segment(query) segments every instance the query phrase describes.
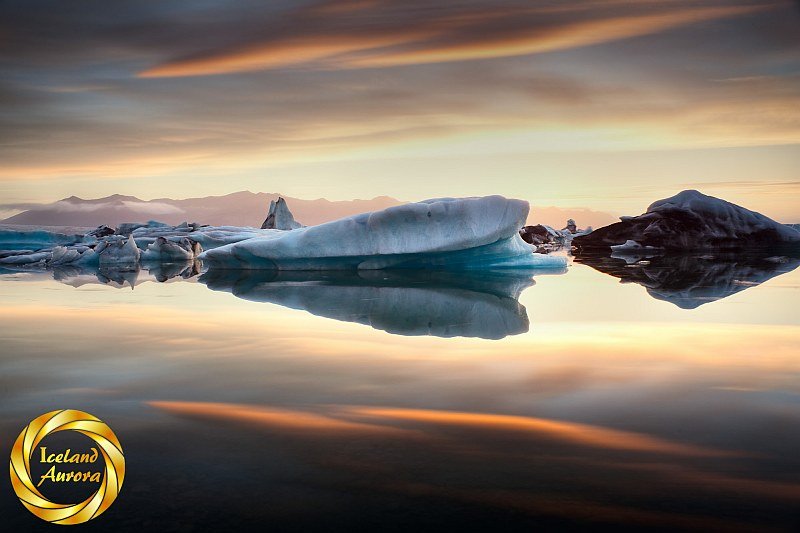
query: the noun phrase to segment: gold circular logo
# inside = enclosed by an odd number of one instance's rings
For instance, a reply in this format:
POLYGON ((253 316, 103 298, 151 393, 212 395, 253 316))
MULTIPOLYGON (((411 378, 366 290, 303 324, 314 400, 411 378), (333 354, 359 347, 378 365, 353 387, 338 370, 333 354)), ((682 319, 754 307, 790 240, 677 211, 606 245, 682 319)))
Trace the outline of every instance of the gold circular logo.
MULTIPOLYGON (((54 411, 41 415, 23 429, 12 448, 10 464, 10 474, 14 491, 24 506, 32 513, 42 519, 55 524, 71 525, 83 523, 102 514, 116 499, 123 483, 125 472, 125 462, 121 446, 115 434, 107 425, 92 415, 81 411, 68 409, 54 411), (62 431, 75 431, 92 439, 97 445, 105 463, 103 473, 79 472, 58 473, 58 480, 77 481, 99 481, 99 488, 85 500, 76 504, 61 504, 50 501, 41 493, 31 478, 31 460, 41 440, 48 435, 62 431)), ((45 447, 40 449, 42 461, 46 463, 92 463, 98 458, 97 449, 92 447, 93 453, 69 455, 69 450, 65 453, 47 455, 45 447)), ((50 475, 56 481, 55 464, 42 480, 50 475)))

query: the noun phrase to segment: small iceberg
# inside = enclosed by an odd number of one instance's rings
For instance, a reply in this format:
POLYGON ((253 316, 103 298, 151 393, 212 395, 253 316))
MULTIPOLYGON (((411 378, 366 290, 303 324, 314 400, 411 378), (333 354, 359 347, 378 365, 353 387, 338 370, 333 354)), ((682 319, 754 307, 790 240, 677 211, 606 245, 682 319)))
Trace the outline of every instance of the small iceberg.
POLYGON ((198 257, 213 269, 328 270, 431 269, 456 270, 481 270, 515 268, 564 268, 568 259, 563 256, 537 254, 518 234, 529 213, 528 202, 497 196, 475 198, 442 198, 407 204, 345 218, 320 225, 284 231, 276 231, 206 251, 198 257))
POLYGON ((100 267, 108 267, 113 265, 116 268, 123 270, 138 270, 138 266, 140 257, 140 251, 132 235, 126 241, 120 240, 105 243, 93 251, 99 255, 99 263, 100 267))
POLYGON ((269 208, 267 217, 263 223, 260 229, 267 229, 290 230, 302 227, 300 223, 295 220, 284 199, 280 197, 276 200, 271 201, 269 208))
POLYGON ((183 237, 175 241, 171 241, 160 235, 153 243, 149 244, 141 256, 142 261, 152 261, 162 263, 183 263, 191 261, 202 251, 202 246, 197 242, 187 238, 183 237))

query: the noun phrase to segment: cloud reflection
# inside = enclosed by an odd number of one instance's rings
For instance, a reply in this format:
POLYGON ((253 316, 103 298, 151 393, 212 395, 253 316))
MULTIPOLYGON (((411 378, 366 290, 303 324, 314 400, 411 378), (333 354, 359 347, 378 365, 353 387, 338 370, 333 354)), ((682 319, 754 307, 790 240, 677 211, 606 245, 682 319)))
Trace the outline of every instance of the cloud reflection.
POLYGON ((203 402, 169 401, 149 401, 147 405, 180 416, 191 416, 207 419, 239 422, 258 427, 271 428, 289 432, 298 431, 312 433, 346 434, 351 433, 371 433, 400 434, 408 432, 389 426, 350 421, 323 414, 305 411, 258 406, 203 402))
POLYGON ((297 459, 317 465, 319 478, 334 479, 337 487, 399 495, 459 501, 484 508, 510 509, 534 516, 547 516, 598 523, 618 523, 685 528, 722 527, 727 530, 736 530, 743 524, 704 513, 663 512, 641 502, 684 494, 704 494, 707 499, 744 495, 762 501, 797 501, 800 497, 800 484, 727 474, 714 469, 747 456, 740 453, 703 447, 645 434, 565 421, 494 413, 468 412, 364 406, 307 405, 300 409, 204 402, 150 401, 148 405, 176 416, 192 418, 200 423, 230 422, 266 432, 267 438, 290 437, 286 445, 297 459), (359 438, 359 443, 343 447, 338 444, 340 437, 359 438), (613 501, 606 500, 601 488, 616 494, 613 501), (515 482, 525 478, 524 486, 515 487, 515 482), (378 445, 373 439, 389 437, 378 445), (562 490, 575 491, 565 498, 562 490), (526 474, 536 474, 539 478, 526 478, 526 474), (636 500, 625 500, 636 493, 636 500), (447 469, 438 465, 446 461, 447 469), (481 465, 492 465, 487 471, 481 465))
POLYGON ((468 412, 364 406, 307 406, 303 409, 294 409, 212 402, 166 401, 147 401, 150 406, 180 416, 191 416, 205 419, 244 423, 252 426, 279 431, 340 434, 370 432, 414 436, 427 434, 431 438, 435 435, 441 436, 442 430, 456 425, 474 432, 517 435, 525 434, 538 439, 553 440, 563 445, 631 452, 694 457, 743 457, 741 452, 713 449, 665 439, 645 434, 567 421, 493 413, 468 412), (414 430, 395 427, 398 422, 411 423, 414 430))

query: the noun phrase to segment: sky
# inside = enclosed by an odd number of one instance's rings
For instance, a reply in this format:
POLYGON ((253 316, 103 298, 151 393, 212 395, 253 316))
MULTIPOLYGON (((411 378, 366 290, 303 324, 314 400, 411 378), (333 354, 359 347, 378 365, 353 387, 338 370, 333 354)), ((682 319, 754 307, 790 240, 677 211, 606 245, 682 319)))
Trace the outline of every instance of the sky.
POLYGON ((339 200, 387 195, 400 199, 497 194, 526 199, 534 205, 583 206, 618 214, 640 214, 653 201, 692 187, 759 211, 784 222, 800 222, 800 6, 790 1, 461 0, 184 1, 0 1, 0 205, 52 201, 72 195, 90 199, 116 193, 148 198, 220 195, 242 190, 277 192, 296 197, 339 200))

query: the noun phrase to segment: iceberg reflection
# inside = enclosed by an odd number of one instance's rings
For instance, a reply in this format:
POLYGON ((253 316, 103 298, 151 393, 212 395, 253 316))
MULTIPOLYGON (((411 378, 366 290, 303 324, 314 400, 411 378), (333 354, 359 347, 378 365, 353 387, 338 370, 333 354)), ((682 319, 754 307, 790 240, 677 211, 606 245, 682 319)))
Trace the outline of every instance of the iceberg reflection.
MULTIPOLYGON (((51 276, 54 280, 77 288, 89 284, 102 284, 118 288, 133 287, 148 281, 163 282, 195 278, 212 290, 228 292, 245 300, 275 304, 331 319, 362 324, 394 334, 410 336, 463 337, 498 339, 527 332, 530 327, 526 309, 518 300, 523 290, 534 284, 533 270, 462 272, 435 270, 284 271, 272 270, 223 270, 211 269, 200 275, 202 264, 196 260, 183 263, 145 262, 141 268, 117 270, 112 267, 96 267, 81 265, 61 265, 55 268, 0 268, 0 274, 26 273, 32 279, 51 276)), ((565 274, 565 267, 549 269, 536 268, 535 274, 565 274)))
POLYGON ((645 287, 651 297, 671 303, 683 309, 694 309, 704 304, 728 297, 750 287, 759 285, 772 278, 794 270, 800 263, 800 259, 787 257, 739 254, 707 255, 625 255, 614 254, 607 256, 581 255, 576 260, 602 272, 618 278, 624 283, 636 283, 645 287))
MULTIPOLYGON (((276 304, 332 319, 363 324, 394 334, 411 336, 430 335, 440 337, 473 337, 496 339, 527 332, 529 328, 527 312, 517 299, 522 291, 534 283, 530 273, 459 273, 439 271, 361 271, 353 272, 331 271, 298 272, 274 271, 212 270, 200 276, 199 280, 213 290, 226 291, 242 299, 276 304)), ((567 269, 559 269, 548 273, 563 273, 567 269)))

